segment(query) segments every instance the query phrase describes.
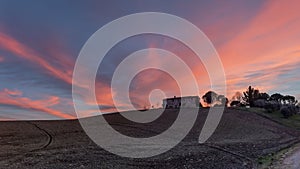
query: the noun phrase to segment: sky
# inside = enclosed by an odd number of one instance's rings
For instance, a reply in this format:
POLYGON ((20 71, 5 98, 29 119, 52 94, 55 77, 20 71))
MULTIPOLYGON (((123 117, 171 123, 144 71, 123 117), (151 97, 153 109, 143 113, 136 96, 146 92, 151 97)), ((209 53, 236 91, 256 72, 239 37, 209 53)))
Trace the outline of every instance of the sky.
MULTIPOLYGON (((105 24, 123 16, 140 12, 161 12, 175 15, 190 21, 205 33, 215 47, 223 64, 226 77, 227 93, 218 93, 225 94, 229 99, 238 91, 245 91, 249 85, 269 94, 278 93, 294 95, 300 100, 300 12, 299 8, 300 2, 296 0, 279 1, 241 0, 217 1, 156 1, 139 1, 135 0, 127 1, 61 1, 55 0, 46 2, 30 0, 26 1, 2 0, 0 4, 0 120, 56 119, 76 119, 72 97, 72 76, 75 63, 81 49, 90 36, 105 24)), ((98 106, 104 112, 114 112, 115 108, 112 95, 122 95, 122 91, 111 88, 111 78, 115 70, 122 60, 135 51, 148 48, 161 48, 172 52, 184 61, 191 69, 196 78, 199 88, 199 92, 194 94, 201 97, 211 88, 207 71, 202 63, 191 50, 180 42, 169 37, 158 35, 147 34, 131 37, 120 42, 109 51, 100 65, 97 74, 95 91, 98 104, 92 109, 86 111, 86 116, 97 115, 98 106)), ((178 85, 174 79, 164 71, 149 69, 138 73, 131 82, 129 92, 132 104, 137 108, 142 108, 151 104, 160 108, 162 98, 180 94, 178 85), (151 90, 159 89, 165 92, 163 96, 151 90)), ((158 64, 164 59, 157 59, 154 53, 149 53, 148 57, 158 64)), ((82 98, 82 102, 89 104, 90 98, 82 98)), ((184 81, 184 74, 179 78, 184 81)), ((185 81, 188 86, 190 81, 185 81)))

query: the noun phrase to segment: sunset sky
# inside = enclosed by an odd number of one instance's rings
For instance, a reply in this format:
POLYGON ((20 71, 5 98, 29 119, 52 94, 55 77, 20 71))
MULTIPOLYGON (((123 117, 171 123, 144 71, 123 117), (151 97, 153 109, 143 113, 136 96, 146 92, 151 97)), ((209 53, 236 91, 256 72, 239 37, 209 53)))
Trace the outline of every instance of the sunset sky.
MULTIPOLYGON (((80 50, 91 35, 100 28, 111 21, 125 15, 141 12, 161 12, 176 15, 190 21, 203 31, 213 43, 223 63, 227 82, 227 96, 230 100, 236 91, 243 91, 250 85, 270 94, 277 92, 293 95, 300 99, 300 2, 296 0, 278 1, 263 1, 259 0, 245 1, 238 0, 220 1, 194 1, 190 3, 183 1, 135 1, 90 1, 23 1, 1 0, 0 5, 0 120, 53 119, 67 119, 76 117, 73 106, 72 95, 72 75, 75 62, 80 50)), ((164 36, 147 34, 132 37, 124 40, 111 49, 99 67, 96 82, 96 92, 98 103, 93 110, 87 110, 86 115, 96 115, 96 109, 98 105, 104 112, 110 112, 114 110, 111 94, 111 78, 117 65, 127 56, 135 51, 151 47, 160 48, 171 51, 186 62, 193 72, 200 87, 200 92, 195 94, 201 96, 210 89, 209 78, 204 66, 191 50, 178 41, 164 36)), ((149 93, 154 89, 162 89, 168 98, 178 94, 178 87, 174 80, 171 76, 158 70, 146 70, 137 75, 131 83, 130 90, 131 101, 138 109, 149 104, 149 93)), ((154 98, 156 106, 160 106, 161 97, 154 98)), ((83 102, 89 103, 89 98, 82 98, 83 102)), ((152 58, 155 53, 149 53, 148 57, 152 58)), ((160 60, 156 59, 152 61, 159 64, 160 60)))

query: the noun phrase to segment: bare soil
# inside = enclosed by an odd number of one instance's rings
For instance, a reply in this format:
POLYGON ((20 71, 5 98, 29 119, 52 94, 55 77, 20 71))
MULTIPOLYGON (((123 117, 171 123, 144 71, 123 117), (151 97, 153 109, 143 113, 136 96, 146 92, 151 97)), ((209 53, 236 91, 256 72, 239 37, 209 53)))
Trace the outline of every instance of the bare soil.
MULTIPOLYGON (((227 108, 224 113, 221 122, 213 135, 205 144, 198 144, 198 137, 209 109, 200 109, 198 117, 193 128, 185 139, 175 147, 169 151, 163 154, 149 158, 141 159, 137 159, 121 157, 110 153, 95 144, 85 133, 77 120, 47 121, 30 121, 8 122, 0 122, 0 143, 1 147, 0 152, 0 168, 87 168, 177 168, 251 168, 258 168, 258 158, 269 154, 274 153, 299 141, 300 133, 296 130, 284 126, 251 112, 227 108)), ((144 137, 153 136, 162 132, 170 127, 177 116, 177 110, 167 110, 156 120, 150 123, 142 124, 136 124, 129 121, 119 114, 115 114, 105 115, 106 120, 118 131, 129 136, 136 137, 144 137)))

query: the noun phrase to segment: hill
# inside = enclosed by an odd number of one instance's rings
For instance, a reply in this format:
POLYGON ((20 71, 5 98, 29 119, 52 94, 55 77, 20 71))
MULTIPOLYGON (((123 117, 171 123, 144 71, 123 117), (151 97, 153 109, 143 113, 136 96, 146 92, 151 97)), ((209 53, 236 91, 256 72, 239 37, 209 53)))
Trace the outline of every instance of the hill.
MULTIPOLYGON (((85 134, 77 120, 45 121, 29 121, 7 122, 0 122, 0 164, 1 168, 150 168, 256 168, 258 165, 258 159, 266 155, 274 153, 282 149, 290 146, 299 141, 300 132, 292 128, 287 127, 249 111, 227 108, 224 113, 221 121, 217 129, 213 135, 205 144, 198 144, 198 137, 209 109, 200 109, 198 117, 194 126, 185 139, 179 144, 171 150, 161 155, 144 159, 138 159, 124 158, 110 153, 99 147, 89 139, 89 137, 85 134)), ((150 123, 144 124, 135 124, 127 120, 118 113, 115 114, 105 115, 106 120, 118 131, 127 135, 137 137, 153 136, 167 129, 177 117, 177 110, 166 110, 158 119, 150 123)), ((149 113, 154 113, 158 110, 150 110, 149 113)))

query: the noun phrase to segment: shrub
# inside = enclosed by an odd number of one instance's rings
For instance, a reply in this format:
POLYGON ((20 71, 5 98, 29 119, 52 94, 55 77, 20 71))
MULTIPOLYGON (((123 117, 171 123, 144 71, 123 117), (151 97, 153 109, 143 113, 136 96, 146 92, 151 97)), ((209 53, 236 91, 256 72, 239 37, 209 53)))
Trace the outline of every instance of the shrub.
POLYGON ((255 107, 264 108, 266 104, 266 101, 262 99, 257 99, 259 100, 254 101, 253 106, 255 107))
POLYGON ((284 118, 289 118, 289 117, 294 115, 297 114, 298 110, 296 106, 294 105, 287 105, 283 106, 280 110, 280 111, 284 118))
POLYGON ((279 103, 275 101, 269 101, 267 102, 266 102, 264 107, 267 111, 268 112, 270 113, 275 111, 280 110, 280 103, 279 103))

